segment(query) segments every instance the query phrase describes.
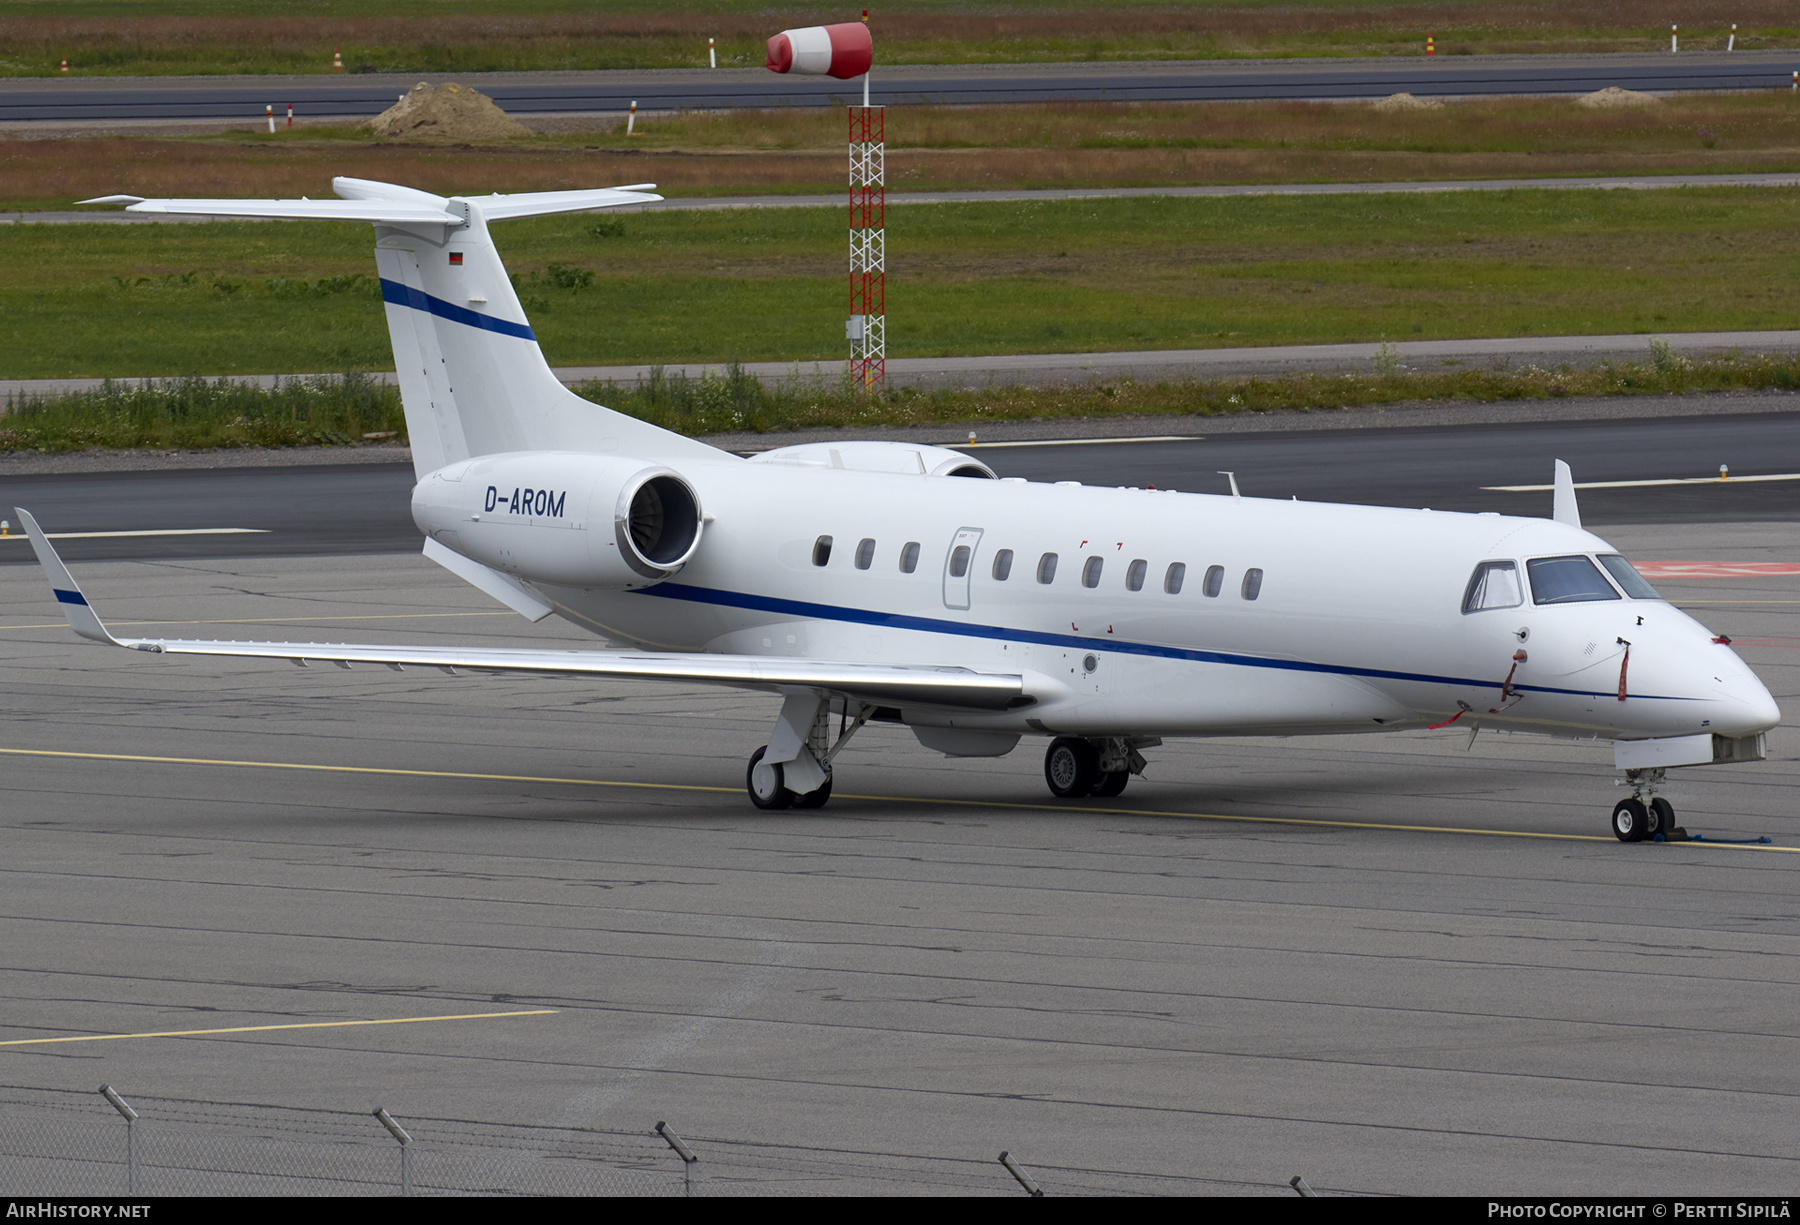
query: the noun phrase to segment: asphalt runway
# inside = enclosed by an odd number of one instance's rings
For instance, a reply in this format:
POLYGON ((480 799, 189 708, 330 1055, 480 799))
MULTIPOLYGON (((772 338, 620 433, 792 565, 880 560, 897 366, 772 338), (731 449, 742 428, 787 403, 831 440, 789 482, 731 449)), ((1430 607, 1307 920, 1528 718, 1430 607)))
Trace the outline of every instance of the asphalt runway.
MULTIPOLYGON (((1794 995, 1800 974, 1795 730, 1772 732, 1768 762, 1679 772, 1669 789, 1685 826, 1712 839, 1773 837, 1774 846, 1617 844, 1605 828, 1616 790, 1605 745, 1443 733, 1167 744, 1119 801, 1050 802, 1034 745, 992 762, 939 759, 898 728, 870 728, 838 760, 838 793, 822 813, 757 813, 741 794, 744 757, 766 739, 776 700, 722 691, 158 658, 75 641, 31 566, 0 566, 0 824, 6 840, 0 1084, 88 1093, 105 1082, 134 1097, 265 1103, 430 1118, 644 1130, 666 1118, 687 1136, 782 1144, 815 1157, 809 1178, 790 1177, 775 1151, 739 1191, 970 1191, 970 1186, 820 1174, 833 1149, 990 1162, 1004 1148, 1033 1168, 1139 1173, 1139 1190, 1282 1194, 1295 1173, 1326 1194, 1785 1195, 1797 1174, 1794 995), (41 1039, 267 1026, 280 1031, 45 1044, 41 1039), (337 1022, 454 1016, 478 1019, 357 1027, 337 1022)), ((511 645, 571 640, 567 627, 527 624, 413 554, 102 562, 80 568, 90 596, 120 625, 180 624, 182 633, 511 645)), ((1671 598, 1731 635, 1791 712, 1800 577, 1664 581, 1671 598)), ((1793 523, 1623 526, 1617 543, 1637 556, 1794 561, 1793 523)), ((1019 1193, 993 1164, 991 1193, 1019 1193)))
MULTIPOLYGON (((1763 412, 1686 418, 1521 423, 1206 435, 1205 419, 1194 420, 1195 438, 984 446, 971 450, 1004 476, 1227 493, 1226 471, 1234 471, 1244 495, 1521 514, 1548 514, 1549 492, 1501 492, 1491 487, 1549 484, 1554 458, 1570 461, 1578 483, 1716 477, 1722 463, 1733 477, 1800 474, 1800 412, 1763 412)), ((0 517, 18 505, 32 511, 49 533, 95 533, 216 528, 254 529, 255 535, 104 536, 65 540, 58 545, 71 561, 362 554, 417 551, 421 540, 408 510, 413 471, 406 462, 356 465, 0 476, 0 517)), ((1581 490, 1584 522, 1599 529, 1644 522, 1800 521, 1800 481, 1714 481, 1693 484, 1581 490)), ((0 540, 0 565, 29 561, 29 548, 16 538, 0 540)), ((920 430, 938 443, 952 440, 920 430)))
MULTIPOLYGON (((1796 60, 1794 53, 1705 51, 1679 55, 1459 56, 1406 58, 885 67, 873 75, 871 101, 880 105, 968 105, 1065 101, 1162 101, 1380 98, 1400 91, 1422 96, 1586 93, 1611 86, 1642 91, 1769 89, 1787 85, 1796 60)), ((635 99, 643 111, 840 106, 860 100, 861 82, 774 74, 762 69, 628 71, 624 72, 491 73, 468 79, 451 74, 185 78, 15 78, 0 82, 0 123, 103 123, 246 118, 292 103, 300 119, 373 117, 417 81, 473 80, 507 112, 524 116, 624 113, 635 99)))

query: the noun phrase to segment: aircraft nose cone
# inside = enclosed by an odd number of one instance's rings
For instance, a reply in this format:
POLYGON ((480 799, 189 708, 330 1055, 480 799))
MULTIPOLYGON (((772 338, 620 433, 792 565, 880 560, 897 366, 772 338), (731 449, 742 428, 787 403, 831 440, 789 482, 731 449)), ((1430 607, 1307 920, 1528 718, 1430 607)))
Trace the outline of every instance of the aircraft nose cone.
POLYGON ((1781 722, 1781 712, 1774 698, 1760 682, 1753 680, 1747 683, 1741 682, 1725 692, 1729 711, 1726 718, 1732 726, 1713 729, 1726 734, 1745 735, 1771 730, 1781 722))

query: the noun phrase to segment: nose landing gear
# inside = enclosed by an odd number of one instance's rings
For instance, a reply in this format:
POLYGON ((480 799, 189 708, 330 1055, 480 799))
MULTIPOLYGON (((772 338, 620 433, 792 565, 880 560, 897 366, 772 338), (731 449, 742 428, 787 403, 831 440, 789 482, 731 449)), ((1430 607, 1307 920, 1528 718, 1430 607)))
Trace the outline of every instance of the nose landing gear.
POLYGON ((1636 842, 1661 836, 1666 841, 1686 840, 1686 832, 1676 825, 1673 805, 1667 800, 1654 794, 1665 779, 1664 768, 1627 769, 1626 780, 1633 788, 1633 795, 1619 802, 1613 810, 1612 825, 1615 836, 1622 842, 1636 842))

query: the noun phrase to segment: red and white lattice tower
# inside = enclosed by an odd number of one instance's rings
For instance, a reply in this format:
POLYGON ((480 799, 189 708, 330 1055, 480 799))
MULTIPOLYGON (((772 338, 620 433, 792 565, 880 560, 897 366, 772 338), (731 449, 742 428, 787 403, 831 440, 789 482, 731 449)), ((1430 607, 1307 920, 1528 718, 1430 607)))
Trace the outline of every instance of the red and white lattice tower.
POLYGON ((849 258, 851 317, 847 332, 851 345, 849 373, 852 381, 871 394, 883 388, 885 380, 885 194, 884 107, 849 107, 849 258))
POLYGON ((872 42, 865 9, 862 23, 848 23, 783 31, 767 41, 767 67, 773 72, 827 75, 839 79, 863 78, 863 106, 849 108, 850 317, 845 332, 851 344, 849 376, 869 393, 881 389, 885 382, 885 194, 884 108, 869 106, 869 74, 872 64, 872 42))

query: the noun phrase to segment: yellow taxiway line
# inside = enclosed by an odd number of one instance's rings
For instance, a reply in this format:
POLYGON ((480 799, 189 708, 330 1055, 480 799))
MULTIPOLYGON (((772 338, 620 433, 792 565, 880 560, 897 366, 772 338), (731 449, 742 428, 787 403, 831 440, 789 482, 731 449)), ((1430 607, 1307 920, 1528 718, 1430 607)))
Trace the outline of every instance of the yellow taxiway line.
POLYGON ((493 1013, 328 1022, 296 1023, 195 1030, 71 1036, 0 1041, 0 1047, 138 1039, 209 1036, 277 1031, 411 1024, 439 1021, 454 1021, 546 1015, 553 1015, 560 1010, 544 1009, 493 1013))
MULTIPOLYGON (((1603 836, 1324 819, 1218 814, 1092 806, 1076 808, 1050 804, 845 793, 839 798, 902 804, 926 804, 989 810, 1092 814, 1323 828, 1468 835, 1543 840, 1612 843, 1615 839, 1603 836)), ((0 755, 292 771, 562 785, 582 787, 729 794, 740 794, 740 788, 696 785, 317 764, 0 748, 0 755)), ((1696 840, 1673 845, 1800 853, 1800 847, 1783 847, 1764 844, 1696 840)))

